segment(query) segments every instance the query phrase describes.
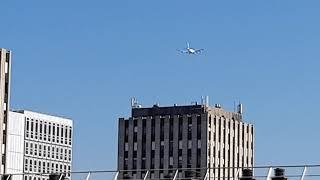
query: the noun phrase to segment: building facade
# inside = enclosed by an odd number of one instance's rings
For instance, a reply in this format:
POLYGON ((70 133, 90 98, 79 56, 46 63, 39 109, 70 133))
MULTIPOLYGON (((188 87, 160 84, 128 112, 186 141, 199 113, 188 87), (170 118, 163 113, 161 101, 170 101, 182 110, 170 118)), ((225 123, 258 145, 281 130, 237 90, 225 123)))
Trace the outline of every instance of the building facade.
POLYGON ((0 169, 0 173, 3 174, 4 172, 5 166, 6 148, 6 138, 7 140, 6 133, 6 126, 8 122, 8 112, 10 108, 10 94, 11 74, 11 52, 7 50, 0 48, 0 141, 1 147, 0 149, 1 153, 0 160, 1 164, 0 169))
POLYGON ((254 164, 254 130, 253 125, 243 122, 242 117, 242 105, 240 105, 237 112, 227 112, 218 105, 211 107, 207 105, 197 105, 181 106, 163 107, 155 106, 148 108, 141 108, 138 106, 132 108, 132 114, 130 118, 119 118, 118 145, 118 170, 124 170, 119 174, 119 178, 137 179, 143 178, 148 170, 148 178, 154 179, 171 178, 175 175, 176 169, 180 169, 176 175, 178 178, 199 177, 203 177, 207 176, 208 179, 231 179, 238 175, 241 167, 252 167, 254 164), (230 167, 239 167, 239 168, 229 168, 230 167), (139 170, 144 169, 144 171, 139 170))
POLYGON ((65 172, 71 172, 72 158, 72 144, 73 124, 72 120, 65 118, 48 115, 29 111, 22 110, 20 111, 13 111, 9 113, 9 120, 10 122, 7 127, 7 146, 5 163, 6 162, 5 172, 8 174, 24 174, 31 173, 30 175, 18 176, 12 176, 12 179, 17 180, 44 180, 48 179, 48 175, 39 175, 42 173, 66 173, 68 179, 71 175, 65 172))

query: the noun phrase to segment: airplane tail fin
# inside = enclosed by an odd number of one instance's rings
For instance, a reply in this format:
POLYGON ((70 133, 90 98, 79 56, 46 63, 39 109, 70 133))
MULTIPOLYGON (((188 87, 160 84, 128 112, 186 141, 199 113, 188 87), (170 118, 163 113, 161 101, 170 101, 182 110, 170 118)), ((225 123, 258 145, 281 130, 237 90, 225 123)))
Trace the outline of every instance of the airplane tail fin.
POLYGON ((187 48, 190 48, 189 43, 188 41, 187 44, 187 48))

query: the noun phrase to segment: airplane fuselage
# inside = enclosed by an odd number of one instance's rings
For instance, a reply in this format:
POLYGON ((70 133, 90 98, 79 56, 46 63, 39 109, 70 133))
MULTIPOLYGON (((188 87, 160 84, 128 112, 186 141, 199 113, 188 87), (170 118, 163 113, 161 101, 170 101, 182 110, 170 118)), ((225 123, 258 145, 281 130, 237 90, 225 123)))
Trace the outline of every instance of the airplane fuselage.
POLYGON ((193 54, 196 52, 195 49, 191 48, 187 48, 188 53, 193 54))

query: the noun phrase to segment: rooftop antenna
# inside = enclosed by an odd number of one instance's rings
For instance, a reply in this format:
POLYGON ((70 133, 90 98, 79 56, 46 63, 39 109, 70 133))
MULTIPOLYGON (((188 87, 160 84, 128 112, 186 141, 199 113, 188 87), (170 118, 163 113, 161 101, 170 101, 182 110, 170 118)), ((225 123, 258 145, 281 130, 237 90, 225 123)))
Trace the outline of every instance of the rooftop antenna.
POLYGON ((138 102, 136 98, 134 97, 132 97, 131 100, 131 107, 134 108, 141 108, 142 106, 138 104, 138 102))
POLYGON ((243 114, 243 105, 239 102, 238 106, 237 113, 242 114, 243 114))
POLYGON ((209 107, 209 96, 206 96, 205 103, 206 107, 209 107))
POLYGON ((205 100, 204 96, 201 96, 201 105, 204 105, 205 101, 205 100))

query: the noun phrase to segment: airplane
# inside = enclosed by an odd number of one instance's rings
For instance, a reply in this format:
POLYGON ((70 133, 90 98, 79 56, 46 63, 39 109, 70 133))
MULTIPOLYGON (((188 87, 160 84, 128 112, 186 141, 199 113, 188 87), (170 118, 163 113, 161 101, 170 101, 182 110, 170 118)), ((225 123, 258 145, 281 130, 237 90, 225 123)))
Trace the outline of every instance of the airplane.
POLYGON ((180 49, 178 49, 176 50, 182 53, 189 54, 193 54, 194 55, 199 53, 203 51, 205 49, 195 49, 190 47, 188 41, 187 43, 187 47, 182 50, 180 49))

